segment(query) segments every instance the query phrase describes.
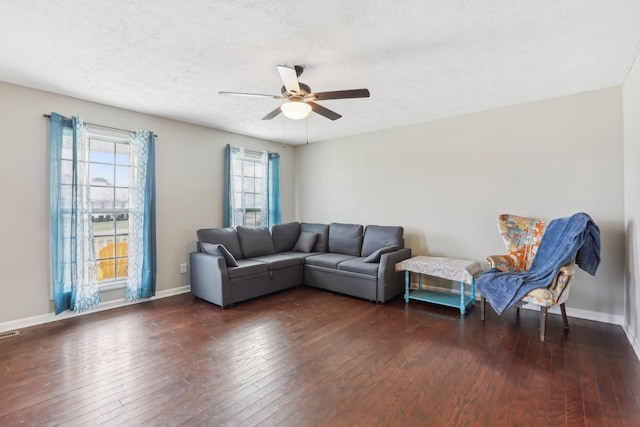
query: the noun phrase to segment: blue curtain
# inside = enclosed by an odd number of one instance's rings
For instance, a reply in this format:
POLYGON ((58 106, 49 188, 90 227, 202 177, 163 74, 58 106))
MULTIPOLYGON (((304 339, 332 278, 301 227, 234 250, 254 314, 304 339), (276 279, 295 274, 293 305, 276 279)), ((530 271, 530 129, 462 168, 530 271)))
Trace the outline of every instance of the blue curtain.
POLYGON ((130 135, 129 143, 132 168, 130 172, 129 193, 129 215, 128 274, 125 295, 128 302, 132 302, 155 295, 156 279, 156 250, 155 231, 156 227, 155 208, 155 141, 153 132, 139 131, 130 135))
POLYGON ((280 155, 277 153, 269 153, 268 158, 268 165, 269 169, 268 174, 268 226, 270 227, 273 225, 281 223, 281 208, 280 185, 280 155))
POLYGON ((78 312, 89 310, 100 303, 100 296, 97 283, 97 273, 91 213, 89 160, 89 141, 86 127, 80 117, 74 117, 70 120, 52 112, 50 123, 50 204, 51 226, 52 280, 55 314, 68 309, 78 312))
POLYGON ((147 175, 144 190, 145 197, 144 208, 145 226, 143 235, 144 243, 144 255, 141 294, 141 298, 148 298, 155 295, 156 287, 157 258, 156 251, 156 217, 155 194, 155 137, 153 132, 148 132, 149 137, 148 142, 149 145, 147 167, 147 175))
POLYGON ((70 198, 66 187, 62 187, 63 176, 62 171, 62 148, 68 149, 63 142, 63 134, 72 135, 73 129, 71 120, 64 118, 56 113, 52 113, 50 119, 50 199, 51 233, 52 277, 55 313, 59 314, 63 311, 70 309, 72 292, 71 283, 71 265, 65 262, 65 246, 71 242, 63 236, 70 227, 70 215, 71 211, 70 198))
POLYGON ((227 143, 225 154, 225 170, 224 191, 223 210, 224 208, 223 217, 223 227, 231 227, 232 225, 233 212, 232 211, 233 205, 232 201, 231 180, 231 150, 232 152, 231 146, 227 143))

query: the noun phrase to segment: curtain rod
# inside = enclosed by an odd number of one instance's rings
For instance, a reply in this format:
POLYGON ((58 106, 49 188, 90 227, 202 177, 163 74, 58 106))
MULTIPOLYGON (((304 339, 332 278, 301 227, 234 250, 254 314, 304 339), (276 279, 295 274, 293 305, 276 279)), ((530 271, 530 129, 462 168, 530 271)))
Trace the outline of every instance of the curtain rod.
MULTIPOLYGON (((85 122, 85 124, 98 127, 115 130, 126 132, 134 132, 136 131, 124 129, 103 125, 87 122, 85 122)), ((51 115, 46 113, 42 115, 44 116, 43 117, 51 119, 51 115)), ((157 139, 158 135, 154 133, 154 137, 157 139)), ((69 118, 62 116, 63 118, 68 119, 70 119, 69 118)))

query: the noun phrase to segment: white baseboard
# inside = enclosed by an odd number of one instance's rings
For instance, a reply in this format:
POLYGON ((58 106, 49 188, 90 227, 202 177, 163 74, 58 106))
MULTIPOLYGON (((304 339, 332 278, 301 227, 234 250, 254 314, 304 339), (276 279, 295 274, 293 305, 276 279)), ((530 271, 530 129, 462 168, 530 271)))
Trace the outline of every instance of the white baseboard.
MULTIPOLYGON (((624 316, 578 309, 566 307, 567 316, 587 320, 597 321, 599 322, 624 326, 624 316)), ((540 310, 538 305, 527 303, 521 308, 538 311, 540 310)), ((549 309, 548 313, 558 314, 562 314, 558 305, 549 309)))
POLYGON ((638 338, 635 334, 631 329, 628 324, 622 325, 629 342, 634 350, 638 359, 640 359, 640 341, 639 343, 638 338))
MULTIPOLYGON (((566 307, 567 316, 583 319, 624 326, 624 316, 591 311, 566 307)), ((460 294, 460 289, 448 288, 423 284, 424 289, 442 292, 447 292, 458 295, 460 294)), ((521 307, 526 309, 539 311, 539 306, 532 304, 526 304, 521 307)), ((561 314, 559 306, 550 308, 548 313, 561 314)), ((480 301, 480 296, 476 291, 476 300, 480 301)), ((468 293, 469 288, 467 285, 466 289, 468 293)), ((416 289, 413 285, 411 289, 416 289)))
POLYGON ((52 322, 102 311, 125 306, 142 303, 153 300, 189 292, 191 290, 190 286, 183 286, 162 291, 158 291, 155 296, 146 299, 142 299, 134 303, 129 303, 124 298, 103 303, 101 303, 95 308, 89 311, 81 313, 77 313, 66 311, 58 315, 51 313, 15 320, 0 323, 0 332, 5 332, 52 322))

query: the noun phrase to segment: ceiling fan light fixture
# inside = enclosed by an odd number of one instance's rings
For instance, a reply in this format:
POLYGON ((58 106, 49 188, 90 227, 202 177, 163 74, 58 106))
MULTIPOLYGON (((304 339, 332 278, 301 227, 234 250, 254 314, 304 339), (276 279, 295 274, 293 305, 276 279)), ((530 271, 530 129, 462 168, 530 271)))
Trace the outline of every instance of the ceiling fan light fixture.
POLYGON ((298 120, 306 118, 310 113, 312 109, 310 105, 301 101, 296 100, 292 100, 292 101, 285 103, 280 107, 283 114, 288 118, 294 120, 298 120))

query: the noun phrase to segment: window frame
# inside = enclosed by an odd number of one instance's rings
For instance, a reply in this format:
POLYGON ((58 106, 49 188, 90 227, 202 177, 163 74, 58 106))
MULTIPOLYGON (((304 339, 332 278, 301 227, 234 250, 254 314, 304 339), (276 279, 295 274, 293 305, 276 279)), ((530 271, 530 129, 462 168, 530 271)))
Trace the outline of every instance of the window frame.
MULTIPOLYGON (((94 142, 102 142, 113 143, 113 162, 96 161, 92 161, 90 156, 89 167, 91 170, 91 164, 106 165, 113 167, 114 171, 113 178, 113 185, 94 185, 92 179, 90 186, 90 195, 94 188, 113 188, 113 207, 108 207, 96 208, 93 206, 94 200, 91 200, 91 215, 113 215, 114 219, 113 224, 113 234, 105 235, 113 238, 114 247, 124 235, 128 244, 129 229, 127 225, 126 233, 118 233, 118 216, 122 214, 126 215, 128 220, 130 213, 130 208, 127 201, 127 207, 117 207, 117 189, 130 189, 130 175, 133 168, 131 164, 129 147, 130 143, 128 136, 120 135, 101 129, 96 129, 89 126, 88 130, 89 148, 91 154, 92 150, 92 145, 94 142), (117 183, 116 169, 120 166, 125 166, 129 168, 126 187, 117 183), (129 160, 127 164, 118 161, 118 148, 116 144, 121 144, 127 147, 127 156, 129 160)), ((128 267, 128 249, 126 256, 119 256, 114 252, 113 257, 103 258, 99 258, 99 252, 95 250, 96 269, 100 261, 111 260, 114 264, 115 278, 97 281, 99 291, 104 291, 125 288, 129 278, 128 276, 129 272, 127 266, 127 275, 118 277, 117 272, 118 260, 126 259, 128 267)), ((96 234, 94 227, 93 234, 93 244, 96 249, 96 234)), ((92 227, 95 223, 92 220, 92 227)))
POLYGON ((247 150, 244 150, 233 153, 231 162, 238 162, 240 167, 233 167, 231 179, 234 183, 231 196, 233 203, 231 222, 231 226, 247 226, 266 227, 268 223, 268 161, 262 152, 255 152, 247 150), (246 203, 248 195, 252 195, 254 203, 249 207, 246 203), (253 164, 252 174, 247 174, 247 163, 253 164), (247 222, 247 214, 253 214, 254 220, 250 223, 247 222), (256 174, 256 165, 261 165, 261 174, 256 174), (253 180, 252 185, 247 185, 247 180, 253 180), (255 220, 258 215, 261 217, 259 223, 255 220), (261 186, 261 191, 256 191, 257 186, 261 186), (254 191, 248 191, 247 187, 251 187, 254 191), (236 203, 239 198, 240 204, 236 203), (256 201, 261 199, 262 203, 256 201), (240 217, 241 221, 236 220, 240 217), (240 169, 240 173, 236 172, 240 169))

